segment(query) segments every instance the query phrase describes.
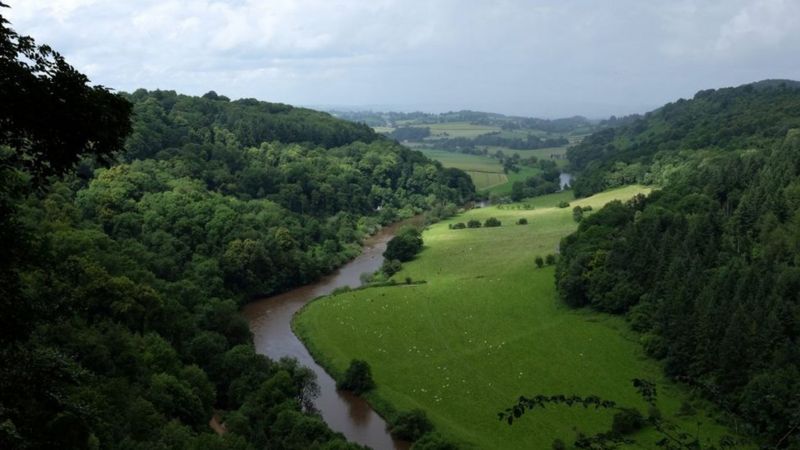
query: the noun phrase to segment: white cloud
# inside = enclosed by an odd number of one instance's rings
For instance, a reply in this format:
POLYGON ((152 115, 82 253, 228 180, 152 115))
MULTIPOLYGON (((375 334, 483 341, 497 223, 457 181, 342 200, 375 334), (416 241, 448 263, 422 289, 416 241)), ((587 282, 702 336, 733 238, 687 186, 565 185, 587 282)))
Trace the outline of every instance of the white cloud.
POLYGON ((798 22, 800 18, 800 3, 795 0, 759 0, 747 5, 743 8, 730 20, 722 26, 715 47, 718 52, 728 52, 743 48, 751 50, 779 45, 782 41, 791 35, 796 35, 798 22))
POLYGON ((16 30, 52 45, 96 82, 121 89, 162 88, 197 94, 213 89, 224 94, 304 104, 382 104, 435 109, 477 108, 531 114, 604 114, 629 112, 693 93, 697 89, 773 77, 800 77, 796 56, 800 42, 793 30, 793 19, 800 16, 800 2, 793 0, 680 0, 595 2, 590 0, 496 0, 492 1, 410 0, 7 0, 13 8, 5 13, 16 30))

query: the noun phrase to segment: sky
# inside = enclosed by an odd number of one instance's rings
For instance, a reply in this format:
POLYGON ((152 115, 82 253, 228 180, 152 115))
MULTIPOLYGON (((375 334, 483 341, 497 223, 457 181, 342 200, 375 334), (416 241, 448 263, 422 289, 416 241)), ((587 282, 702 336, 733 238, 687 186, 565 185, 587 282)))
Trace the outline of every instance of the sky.
POLYGON ((211 90, 235 99, 243 97, 315 107, 439 112, 466 109, 551 118, 575 115, 597 118, 648 111, 669 101, 691 97, 697 90, 737 85, 768 78, 800 79, 800 0, 372 0, 350 1, 326 0, 2 0, 12 8, 1 11, 16 31, 52 46, 95 83, 123 91, 160 88, 198 96, 211 90))

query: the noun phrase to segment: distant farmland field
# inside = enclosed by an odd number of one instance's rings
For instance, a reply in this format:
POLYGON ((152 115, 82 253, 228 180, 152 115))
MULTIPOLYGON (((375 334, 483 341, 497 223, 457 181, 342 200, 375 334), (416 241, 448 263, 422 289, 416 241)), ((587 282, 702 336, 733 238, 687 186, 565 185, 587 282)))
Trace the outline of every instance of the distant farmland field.
POLYGON ((419 148, 425 155, 432 159, 439 161, 446 167, 453 167, 463 170, 469 174, 478 190, 483 190, 508 183, 508 177, 503 171, 502 167, 498 161, 492 158, 484 156, 458 153, 423 148, 419 148))

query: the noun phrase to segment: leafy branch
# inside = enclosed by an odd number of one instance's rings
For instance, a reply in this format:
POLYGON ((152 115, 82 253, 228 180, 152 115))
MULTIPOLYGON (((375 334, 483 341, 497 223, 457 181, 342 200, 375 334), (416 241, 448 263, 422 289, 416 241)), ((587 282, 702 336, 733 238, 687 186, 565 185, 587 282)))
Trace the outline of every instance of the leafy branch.
POLYGON ((655 383, 642 379, 633 379, 632 384, 636 391, 650 407, 651 412, 647 418, 642 417, 638 410, 620 406, 615 401, 604 399, 595 395, 584 396, 574 395, 538 395, 530 397, 520 396, 515 404, 498 413, 498 419, 511 425, 527 412, 537 408, 545 408, 549 405, 563 405, 568 407, 581 406, 585 408, 617 410, 611 431, 588 436, 580 434, 574 443, 575 448, 586 449, 613 449, 622 444, 632 444, 636 442, 623 436, 643 426, 651 426, 661 437, 654 445, 667 450, 711 450, 735 448, 738 442, 730 436, 723 436, 719 441, 717 446, 704 446, 700 439, 700 422, 697 431, 693 434, 685 431, 675 424, 662 418, 656 407, 657 397, 657 389, 655 383))

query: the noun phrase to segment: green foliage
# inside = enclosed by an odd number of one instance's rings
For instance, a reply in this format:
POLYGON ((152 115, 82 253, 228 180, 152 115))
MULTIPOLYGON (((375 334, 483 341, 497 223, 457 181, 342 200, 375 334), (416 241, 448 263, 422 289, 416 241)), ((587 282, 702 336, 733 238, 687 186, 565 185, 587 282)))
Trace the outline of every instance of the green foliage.
POLYGON ((694 408, 690 402, 688 401, 683 401, 681 404, 677 414, 681 416, 692 416, 696 414, 696 412, 694 408))
POLYGON ((537 255, 535 259, 535 263, 538 268, 542 268, 544 264, 544 259, 540 256, 537 255))
POLYGON ((517 222, 518 225, 527 225, 528 223, 528 222, 527 218, 519 218, 517 222))
POLYGON ((396 234, 388 243, 385 251, 383 255, 386 260, 396 260, 403 262, 411 260, 423 248, 423 243, 420 231, 413 227, 405 227, 396 234))
POLYGON ((438 433, 434 432, 428 432, 414 442, 411 448, 413 450, 459 450, 459 446, 449 441, 438 433))
POLYGON ((486 227, 497 227, 501 226, 501 221, 494 217, 490 217, 485 220, 483 226, 486 227))
POLYGON ((88 80, 48 48, 16 34, 0 19, 0 60, 3 134, 0 138, 0 239, 4 253, 0 268, 0 448, 347 448, 351 447, 317 417, 306 414, 317 391, 313 373, 289 360, 271 361, 254 351, 248 326, 238 313, 241 303, 254 296, 271 294, 314 280, 354 256, 361 238, 376 227, 430 208, 444 214, 474 194, 474 187, 465 173, 447 168, 373 133, 368 127, 343 122, 323 113, 250 99, 233 101, 213 93, 198 98, 157 90, 115 96, 104 88, 87 86, 88 80), (215 409, 231 422, 225 437, 215 436, 207 425, 215 409))
POLYGON ((475 219, 469 219, 467 223, 467 228, 479 228, 481 227, 481 223, 479 220, 475 219))
POLYGON ((631 434, 639 430, 645 426, 646 422, 644 417, 640 411, 634 408, 624 408, 614 414, 612 424, 611 431, 616 434, 623 435, 631 434))
POLYGON ((572 216, 574 221, 576 222, 580 222, 583 218, 583 209, 579 206, 575 206, 577 207, 573 208, 573 212, 572 216))
POLYGON ((800 281, 796 236, 800 235, 797 189, 800 184, 800 133, 788 128, 799 125, 800 88, 775 83, 699 92, 693 100, 668 105, 631 125, 591 138, 574 153, 575 157, 604 139, 607 143, 596 167, 587 161, 586 170, 597 174, 616 163, 653 162, 653 168, 679 153, 689 162, 671 175, 663 190, 623 203, 612 203, 581 221, 577 233, 563 239, 557 273, 559 292, 565 303, 577 307, 587 305, 605 312, 628 314, 637 330, 645 333, 647 353, 663 360, 667 374, 691 384, 763 438, 770 445, 792 446, 800 442, 796 412, 800 386, 796 381, 800 356, 796 330, 800 327, 797 291, 800 281), (661 149, 665 153, 653 156, 654 149, 661 149))
POLYGON ((427 137, 431 134, 429 127, 398 127, 388 135, 391 137, 400 141, 413 140, 421 140, 427 137))
POLYGON ((547 254, 545 258, 545 264, 549 266, 555 264, 557 260, 556 255, 552 254, 547 254))
POLYGON ((570 206, 570 203, 565 201, 560 201, 557 206, 560 208, 566 208, 570 206))
POLYGON ((41 183, 46 176, 63 174, 69 171, 84 157, 107 161, 119 150, 130 131, 131 103, 101 86, 89 86, 89 79, 75 69, 57 52, 46 45, 37 45, 32 38, 19 35, 9 27, 9 23, 0 15, 0 102, 4 106, 0 111, 0 121, 3 125, 3 131, 0 135, 0 146, 11 146, 15 151, 4 156, 4 165, 22 167, 41 183))
POLYGON ((401 413, 391 422, 390 431, 393 437, 404 440, 414 442, 433 430, 433 425, 427 417, 424 411, 420 409, 414 409, 410 411, 401 413))
MULTIPOLYGON (((622 444, 630 446, 638 443, 634 440, 626 437, 647 427, 651 428, 659 435, 659 439, 654 443, 654 447, 670 450, 731 449, 736 448, 745 443, 726 435, 721 437, 717 445, 701 440, 699 426, 694 436, 677 425, 662 418, 660 414, 652 414, 646 419, 637 408, 619 406, 615 401, 603 399, 595 395, 583 396, 558 394, 556 395, 538 395, 531 397, 521 396, 514 405, 498 413, 498 419, 512 425, 517 422, 526 413, 535 409, 545 409, 549 405, 563 405, 569 407, 581 406, 585 409, 591 407, 595 410, 615 410, 611 430, 590 435, 579 432, 574 444, 575 448, 598 449, 616 449, 622 444)), ((651 410, 656 410, 657 392, 655 384, 644 379, 633 379, 632 384, 651 410)), ((553 443, 552 448, 565 448, 564 442, 557 438, 553 443)))
POLYGON ((539 174, 527 178, 523 181, 517 181, 512 184, 511 193, 511 200, 515 202, 528 198, 553 193, 559 191, 560 187, 559 176, 560 178, 560 171, 552 161, 541 160, 537 165, 540 170, 539 174))
POLYGON ((800 127, 800 116, 796 112, 800 104, 800 87, 794 82, 783 80, 768 80, 732 88, 699 91, 691 100, 681 99, 618 126, 604 129, 587 137, 580 143, 568 149, 567 153, 571 166, 580 172, 573 185, 576 197, 584 197, 611 187, 634 183, 652 183, 663 184, 691 172, 706 158, 709 149, 716 153, 727 153, 753 149, 764 150, 783 139, 789 129, 800 127))
POLYGON ((460 229, 465 229, 466 227, 466 225, 462 222, 457 222, 459 223, 452 224, 450 228, 451 229, 457 230, 460 229))
POLYGON ((651 405, 648 409, 648 419, 652 421, 653 420, 662 420, 663 416, 660 410, 660 409, 655 406, 651 405))
POLYGON ((395 259, 391 260, 385 259, 381 267, 381 271, 387 276, 385 277, 391 277, 402 269, 402 264, 399 260, 395 259))
POLYGON ((552 450, 565 450, 568 448, 563 440, 556 438, 553 442, 551 446, 552 450))
MULTIPOLYGON (((593 409, 553 407, 542 412, 541 419, 523 421, 513 430, 503 430, 501 422, 477 420, 496 408, 497 392, 510 392, 512 402, 522 385, 535 384, 539 389, 556 392, 570 386, 579 393, 595 393, 646 410, 625 377, 604 377, 599 381, 594 372, 646 376, 660 381, 665 415, 670 418, 687 391, 661 377, 662 368, 658 362, 643 358, 639 344, 625 332, 626 322, 618 317, 584 311, 577 313, 558 304, 552 267, 535 270, 534 255, 544 256, 558 245, 558 238, 577 228, 569 210, 555 208, 558 198, 570 196, 568 192, 530 201, 535 210, 504 210, 494 206, 477 209, 424 230, 426 250, 403 267, 403 276, 430 280, 429 284, 364 289, 311 304, 295 317, 294 328, 333 373, 343 373, 353 357, 369 360, 379 386, 368 395, 380 413, 392 418, 395 413, 387 404, 401 410, 410 403, 424 409, 438 432, 466 448, 548 448, 556 436, 573 441, 574 425, 589 433, 609 430, 614 410, 594 413, 593 409), (458 232, 450 231, 447 224, 465 220, 466 216, 481 220, 494 216, 506 224, 525 216, 537 226, 509 227, 458 232)), ((674 419, 682 428, 694 431, 698 420, 704 421, 702 435, 713 440, 726 431, 701 410, 697 417, 674 419)), ((596 210, 613 198, 628 199, 641 189, 630 187, 574 203, 593 205, 596 210)), ((650 429, 635 437, 642 448, 655 448, 656 436, 650 429)))
POLYGON ((372 390, 375 386, 372 376, 371 369, 369 365, 366 361, 353 359, 349 366, 342 379, 337 384, 337 389, 347 390, 359 395, 372 390))

